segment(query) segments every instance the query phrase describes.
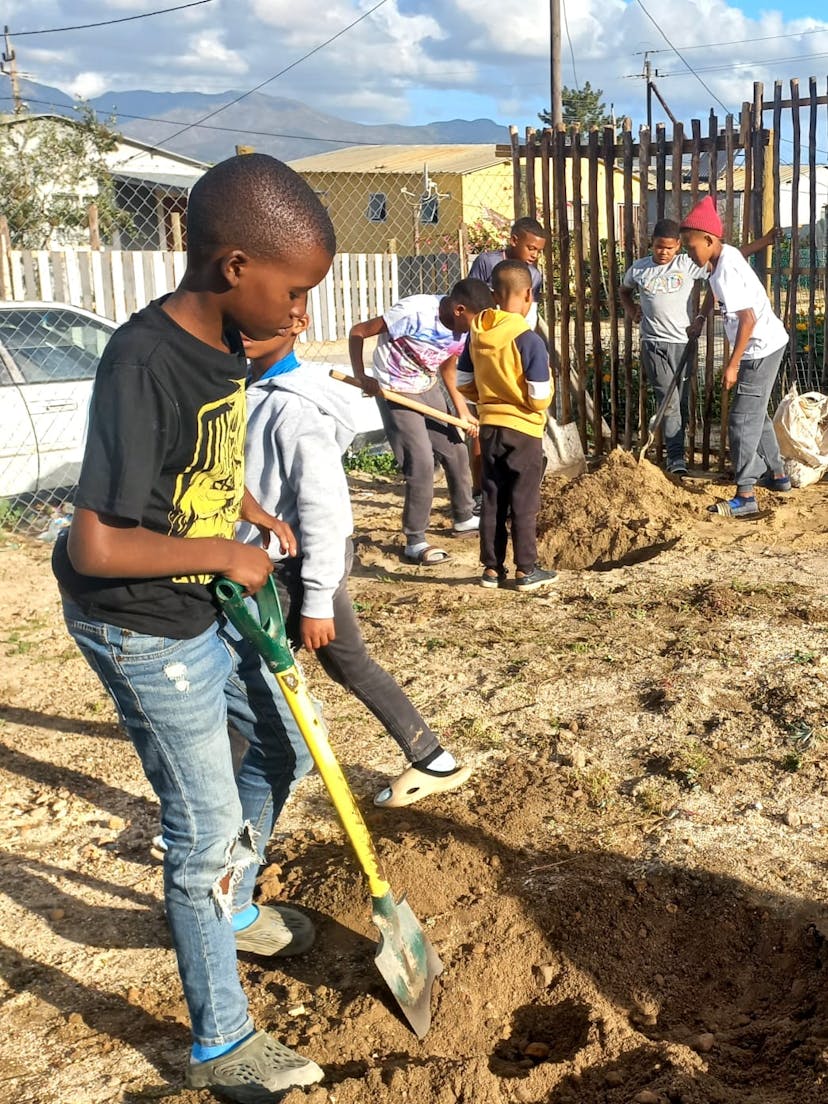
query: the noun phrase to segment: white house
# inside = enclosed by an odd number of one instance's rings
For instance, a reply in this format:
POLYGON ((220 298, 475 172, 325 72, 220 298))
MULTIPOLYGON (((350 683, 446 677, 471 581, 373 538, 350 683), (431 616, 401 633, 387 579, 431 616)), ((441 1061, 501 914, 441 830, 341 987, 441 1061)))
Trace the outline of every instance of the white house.
MULTIPOLYGON (((103 155, 114 180, 117 207, 131 215, 127 226, 115 231, 110 245, 121 249, 166 250, 184 248, 183 214, 189 190, 210 165, 133 139, 119 136, 115 148, 103 155)), ((0 116, 0 127, 13 129, 26 127, 26 143, 31 147, 37 146, 39 129, 46 133, 46 124, 52 134, 55 126, 78 127, 78 121, 55 114, 0 116)), ((80 194, 92 202, 97 192, 97 183, 91 179, 82 185, 80 194)), ((76 233, 55 237, 52 244, 58 248, 63 245, 79 245, 76 233)), ((43 182, 43 188, 60 188, 53 182, 43 182)))

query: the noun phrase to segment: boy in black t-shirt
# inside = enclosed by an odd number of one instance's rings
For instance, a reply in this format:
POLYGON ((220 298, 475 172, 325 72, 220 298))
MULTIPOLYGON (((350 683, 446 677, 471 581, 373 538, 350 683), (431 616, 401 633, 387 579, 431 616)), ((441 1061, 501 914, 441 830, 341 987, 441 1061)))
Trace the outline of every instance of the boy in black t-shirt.
POLYGON ((294 783, 310 766, 310 759, 274 679, 251 647, 218 615, 210 587, 214 575, 225 575, 255 593, 273 568, 266 549, 234 541, 234 524, 243 516, 295 556, 297 543, 289 527, 263 511, 243 485, 246 363, 238 331, 262 341, 287 328, 304 312, 307 292, 325 276, 336 248, 332 225, 316 195, 294 171, 266 155, 245 155, 217 164, 192 189, 187 214, 187 271, 175 292, 136 314, 114 334, 100 361, 91 405, 89 432, 71 529, 56 545, 53 564, 62 594, 67 627, 113 699, 161 804, 165 854, 165 905, 195 1039, 186 1075, 189 1088, 212 1088, 230 1100, 277 1099, 277 1093, 322 1079, 320 1067, 253 1028, 236 966, 237 949, 268 955, 301 954, 311 946, 315 931, 307 918, 291 908, 252 905, 252 891, 264 844, 294 783), (250 741, 245 758, 234 779, 227 719, 250 741))

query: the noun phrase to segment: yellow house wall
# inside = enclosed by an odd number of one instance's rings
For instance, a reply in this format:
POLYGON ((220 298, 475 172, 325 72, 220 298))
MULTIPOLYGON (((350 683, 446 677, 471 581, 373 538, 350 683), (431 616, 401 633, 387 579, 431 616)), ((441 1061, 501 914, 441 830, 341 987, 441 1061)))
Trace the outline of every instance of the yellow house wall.
POLYGON ((495 210, 511 221, 513 213, 512 175, 510 162, 466 174, 429 172, 429 176, 443 196, 439 202, 439 221, 437 225, 419 223, 419 208, 412 196, 418 197, 423 191, 423 172, 405 174, 306 172, 302 174, 326 205, 336 230, 339 250, 343 252, 384 252, 393 247, 400 255, 458 250, 457 235, 462 222, 470 223, 484 217, 487 209, 495 210), (367 216, 370 193, 385 193, 387 217, 385 222, 371 222, 367 216))

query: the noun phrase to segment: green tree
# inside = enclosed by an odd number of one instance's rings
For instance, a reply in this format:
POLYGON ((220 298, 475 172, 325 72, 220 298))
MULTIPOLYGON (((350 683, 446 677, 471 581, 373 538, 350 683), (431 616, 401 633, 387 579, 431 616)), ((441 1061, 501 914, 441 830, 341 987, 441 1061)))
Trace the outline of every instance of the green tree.
POLYGON ((118 136, 107 123, 99 122, 93 110, 82 101, 76 108, 78 118, 63 120, 55 118, 19 115, 0 118, 0 212, 7 218, 12 244, 18 248, 48 248, 56 236, 63 243, 81 239, 87 226, 89 203, 96 202, 101 236, 106 238, 114 229, 128 224, 130 217, 117 209, 114 182, 105 157, 117 147, 118 136))
MULTIPOLYGON (((579 122, 583 128, 587 129, 593 126, 601 127, 612 123, 612 117, 602 99, 603 90, 592 88, 588 80, 579 90, 563 86, 562 91, 562 112, 564 124, 568 126, 579 122)), ((552 119, 550 110, 539 113, 540 120, 547 126, 552 126, 552 119)))

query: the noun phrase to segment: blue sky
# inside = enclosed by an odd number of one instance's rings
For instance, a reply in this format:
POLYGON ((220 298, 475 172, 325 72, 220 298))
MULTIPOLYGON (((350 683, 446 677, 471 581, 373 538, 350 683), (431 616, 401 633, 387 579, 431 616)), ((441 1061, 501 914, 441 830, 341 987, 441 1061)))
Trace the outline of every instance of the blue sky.
MULTIPOLYGON (((365 122, 421 123, 437 119, 487 117, 521 126, 535 122, 536 112, 548 105, 548 0, 385 0, 380 9, 333 43, 266 87, 268 93, 299 100, 322 112, 365 122)), ((563 81, 569 86, 589 80, 620 115, 630 114, 636 126, 643 121, 645 103, 641 51, 649 49, 661 73, 658 85, 677 117, 704 117, 717 101, 735 111, 752 93, 752 82, 818 76, 824 92, 828 70, 828 9, 802 0, 784 0, 768 5, 720 0, 682 0, 681 5, 650 0, 564 0, 570 36, 563 41, 563 81), (691 75, 642 8, 642 3, 699 74, 691 75)), ((37 81, 88 96, 134 88, 212 92, 248 89, 312 49, 374 5, 378 0, 325 0, 325 19, 318 18, 319 0, 213 0, 198 7, 117 26, 14 39, 21 69, 37 81)), ((6 0, 3 14, 13 33, 138 14, 182 0, 6 0)))

